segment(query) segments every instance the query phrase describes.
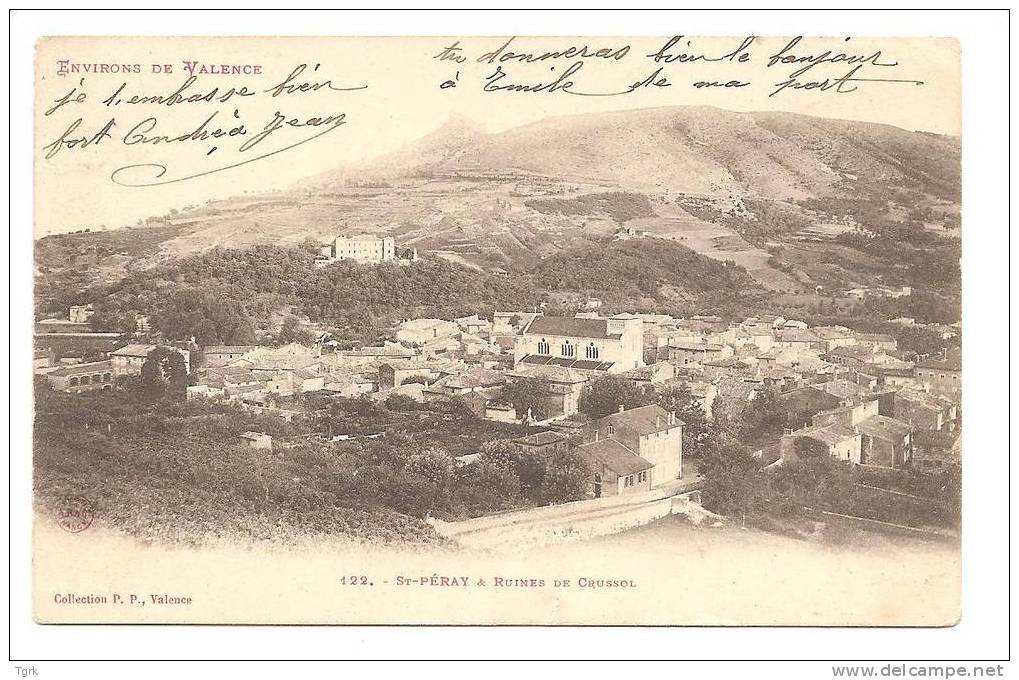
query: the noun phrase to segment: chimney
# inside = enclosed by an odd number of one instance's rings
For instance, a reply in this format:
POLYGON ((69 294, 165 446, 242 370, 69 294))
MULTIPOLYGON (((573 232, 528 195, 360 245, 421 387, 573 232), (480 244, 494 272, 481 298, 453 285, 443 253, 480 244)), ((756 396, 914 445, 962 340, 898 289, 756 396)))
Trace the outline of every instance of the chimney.
POLYGON ((674 410, 669 412, 669 416, 668 421, 669 425, 675 425, 676 421, 676 414, 674 410))
POLYGON ((656 430, 661 429, 661 417, 660 415, 656 415, 656 430))
POLYGON ((596 429, 594 433, 594 441, 596 444, 599 440, 599 430, 596 429))
POLYGON ((618 412, 620 413, 624 412, 625 408, 626 407, 622 404, 619 404, 618 407, 618 412))

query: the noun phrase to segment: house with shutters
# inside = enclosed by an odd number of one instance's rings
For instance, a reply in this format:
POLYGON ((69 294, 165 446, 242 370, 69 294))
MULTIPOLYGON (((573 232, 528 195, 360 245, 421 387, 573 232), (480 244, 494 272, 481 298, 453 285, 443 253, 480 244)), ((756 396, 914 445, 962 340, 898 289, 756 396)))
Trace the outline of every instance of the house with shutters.
POLYGON ((682 477, 682 421, 676 418, 675 412, 670 412, 655 404, 617 412, 590 422, 585 426, 582 436, 584 443, 577 447, 577 451, 585 460, 592 471, 590 492, 595 497, 647 490, 682 477))
POLYGON ((225 366, 234 361, 259 348, 253 345, 210 345, 203 349, 204 362, 206 367, 218 367, 225 366))
POLYGON ((595 498, 651 491, 653 465, 648 461, 613 439, 600 439, 578 446, 576 450, 583 458, 592 472, 588 495, 595 498))
POLYGON ((917 362, 914 368, 916 380, 928 390, 957 400, 961 395, 962 385, 961 353, 957 349, 950 352, 946 352, 944 357, 932 358, 917 362))
POLYGON ((867 465, 891 468, 905 467, 912 459, 914 425, 880 414, 880 398, 874 398, 850 406, 846 406, 817 414, 812 420, 814 426, 823 427, 834 425, 840 425, 851 430, 860 436, 860 449, 858 463, 867 465))

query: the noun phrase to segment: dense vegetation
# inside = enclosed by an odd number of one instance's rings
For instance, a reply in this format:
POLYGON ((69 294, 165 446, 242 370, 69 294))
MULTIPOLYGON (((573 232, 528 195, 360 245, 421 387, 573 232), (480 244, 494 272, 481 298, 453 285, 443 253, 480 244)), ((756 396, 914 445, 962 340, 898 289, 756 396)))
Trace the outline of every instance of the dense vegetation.
POLYGON ((369 342, 390 323, 408 317, 454 317, 505 309, 530 309, 546 303, 548 314, 573 312, 562 301, 590 295, 627 309, 638 299, 644 307, 678 313, 711 310, 729 305, 744 308, 763 294, 742 268, 712 260, 672 242, 647 240, 639 242, 592 242, 551 256, 529 271, 513 272, 507 279, 438 259, 426 259, 404 266, 394 263, 367 265, 344 261, 317 268, 311 249, 263 246, 246 249, 216 249, 129 274, 115 283, 66 290, 50 287, 44 276, 40 299, 51 311, 65 310, 68 305, 90 300, 97 307, 92 327, 127 332, 133 328, 135 314, 148 314, 154 327, 170 338, 184 339, 194 336, 200 344, 245 344, 254 342, 258 329, 266 329, 287 309, 336 328, 340 336, 369 342))
POLYGON ((930 198, 914 189, 901 188, 860 192, 860 197, 830 196, 812 197, 795 204, 744 197, 741 210, 723 211, 710 200, 691 198, 682 199, 683 208, 702 219, 728 226, 750 243, 771 252, 770 266, 792 274, 797 269, 810 270, 816 280, 827 287, 848 287, 852 281, 866 280, 896 286, 907 285, 946 299, 948 309, 957 308, 960 295, 961 276, 960 272, 961 240, 950 230, 957 229, 958 218, 950 213, 936 214, 927 204, 930 198), (848 229, 830 241, 813 244, 796 241, 800 232, 820 222, 843 224, 848 229), (927 228, 928 223, 950 229, 947 235, 927 228), (787 246, 797 245, 798 256, 790 262, 787 246))
POLYGON ((872 258, 876 264, 895 269, 898 275, 894 277, 906 285, 958 295, 961 284, 960 266, 961 240, 953 236, 942 236, 927 229, 922 218, 928 215, 923 208, 925 196, 900 188, 899 193, 884 201, 869 199, 854 199, 830 197, 807 199, 801 205, 829 219, 856 225, 856 229, 837 236, 837 242, 851 247, 872 258), (906 212, 905 217, 896 216, 896 212, 906 212))
MULTIPOLYGON (((146 375, 111 392, 75 395, 51 391, 42 380, 37 385, 34 486, 40 503, 46 508, 74 495, 89 499, 100 521, 145 538, 170 542, 200 542, 224 535, 276 540, 318 534, 383 543, 439 543, 439 539, 422 519, 430 515, 453 521, 496 511, 579 499, 586 493, 587 470, 580 457, 569 451, 546 457, 522 453, 505 441, 521 434, 520 428, 481 421, 455 400, 411 407, 398 399, 386 406, 366 399, 336 400, 319 416, 287 423, 275 416, 258 416, 237 406, 200 401, 183 403, 168 393, 156 399, 146 375), (239 436, 246 431, 267 432, 275 438, 273 450, 250 448, 239 436), (350 440, 331 442, 320 436, 325 431, 354 434, 350 440), (453 456, 481 452, 470 465, 456 466, 453 456), (386 436, 362 437, 369 432, 386 436)), ((164 361, 161 355, 151 358, 153 368, 164 361)))
POLYGON ((714 425, 700 441, 701 471, 705 478, 703 497, 705 507, 719 513, 770 528, 780 527, 785 520, 802 519, 804 510, 832 512, 913 527, 932 527, 954 528, 958 527, 961 487, 958 470, 950 469, 938 475, 927 475, 908 470, 869 471, 831 457, 825 447, 814 440, 801 438, 794 441, 795 456, 774 467, 762 468, 767 462, 750 455, 755 448, 748 443, 775 439, 786 425, 784 413, 776 406, 773 395, 765 393, 734 414, 716 403, 714 425))
POLYGON ((635 241, 608 242, 592 247, 566 250, 544 259, 533 271, 534 282, 552 291, 571 291, 586 292, 609 303, 620 303, 632 310, 635 302, 657 306, 661 309, 710 309, 731 304, 746 304, 763 299, 764 293, 742 267, 708 258, 680 245, 664 240, 643 239, 635 241))
POLYGON ((437 542, 437 537, 425 523, 388 508, 375 490, 355 480, 348 459, 313 441, 283 451, 250 449, 238 436, 246 430, 266 431, 277 437, 299 434, 300 426, 292 426, 275 417, 259 417, 236 408, 170 404, 139 406, 127 390, 99 396, 54 393, 39 385, 35 434, 34 483, 37 500, 46 507, 73 495, 87 498, 95 507, 97 520, 144 538, 172 542, 196 542, 235 534, 256 539, 293 538, 303 534, 324 534, 383 542, 437 542))
POLYGON ((604 192, 581 195, 570 199, 554 198, 536 198, 525 201, 526 206, 543 213, 554 214, 590 216, 590 215, 605 214, 621 224, 631 219, 655 216, 649 198, 642 194, 626 192, 604 192))

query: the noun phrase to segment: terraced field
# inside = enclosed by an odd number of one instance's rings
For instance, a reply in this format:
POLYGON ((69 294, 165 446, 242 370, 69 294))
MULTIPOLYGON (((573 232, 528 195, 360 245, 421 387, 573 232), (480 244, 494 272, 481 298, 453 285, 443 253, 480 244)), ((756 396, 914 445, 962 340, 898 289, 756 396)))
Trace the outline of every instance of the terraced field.
POLYGON ((767 289, 778 292, 790 292, 804 289, 804 285, 792 276, 768 265, 769 253, 750 244, 728 227, 702 220, 673 205, 656 206, 657 217, 631 220, 626 224, 635 229, 646 231, 658 238, 664 238, 677 241, 698 253, 721 261, 728 260, 746 268, 752 277, 767 289))

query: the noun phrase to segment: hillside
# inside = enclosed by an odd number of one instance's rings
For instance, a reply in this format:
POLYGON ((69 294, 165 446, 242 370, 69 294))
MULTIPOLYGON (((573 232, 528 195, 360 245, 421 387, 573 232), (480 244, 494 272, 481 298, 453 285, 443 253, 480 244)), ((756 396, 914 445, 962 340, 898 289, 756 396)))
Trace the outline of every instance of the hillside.
POLYGON ((439 258, 427 258, 405 266, 389 263, 375 266, 344 262, 318 268, 308 250, 263 245, 247 249, 216 249, 132 273, 113 284, 96 284, 81 292, 46 286, 37 290, 41 311, 57 312, 81 300, 95 301, 94 325, 106 329, 131 328, 136 313, 150 316, 153 326, 173 338, 196 336, 200 344, 240 344, 253 341, 256 332, 272 332, 286 309, 334 329, 338 336, 354 340, 370 338, 396 321, 411 317, 450 318, 478 313, 488 315, 497 310, 528 310, 542 306, 550 313, 576 311, 589 296, 602 300, 607 310, 643 309, 679 313, 746 310, 765 293, 743 269, 701 256, 679 244, 661 240, 646 244, 608 241, 569 248, 528 269, 497 276, 439 258))
POLYGON ((453 119, 442 128, 404 149, 355 168, 359 174, 393 177, 424 173, 506 172, 517 171, 667 195, 698 194, 724 197, 734 194, 781 200, 837 194, 857 183, 897 183, 913 185, 942 199, 958 198, 960 146, 957 138, 905 131, 888 125, 828 119, 778 112, 738 113, 710 107, 664 107, 550 118, 495 134, 484 134, 461 119, 453 119))
POLYGON ((392 235, 398 245, 478 272, 527 272, 557 254, 592 245, 626 227, 652 240, 672 240, 716 261, 741 265, 758 284, 778 295, 811 295, 818 285, 829 291, 862 286, 923 284, 895 261, 897 252, 944 251, 938 262, 951 264, 958 249, 960 140, 875 124, 770 112, 738 113, 707 107, 669 107, 556 117, 492 134, 459 117, 397 152, 311 178, 300 185, 265 194, 224 199, 151 218, 144 225, 102 234, 59 235, 40 240, 35 261, 41 276, 62 282, 57 288, 75 290, 212 249, 327 242, 337 235, 367 232, 392 235))

